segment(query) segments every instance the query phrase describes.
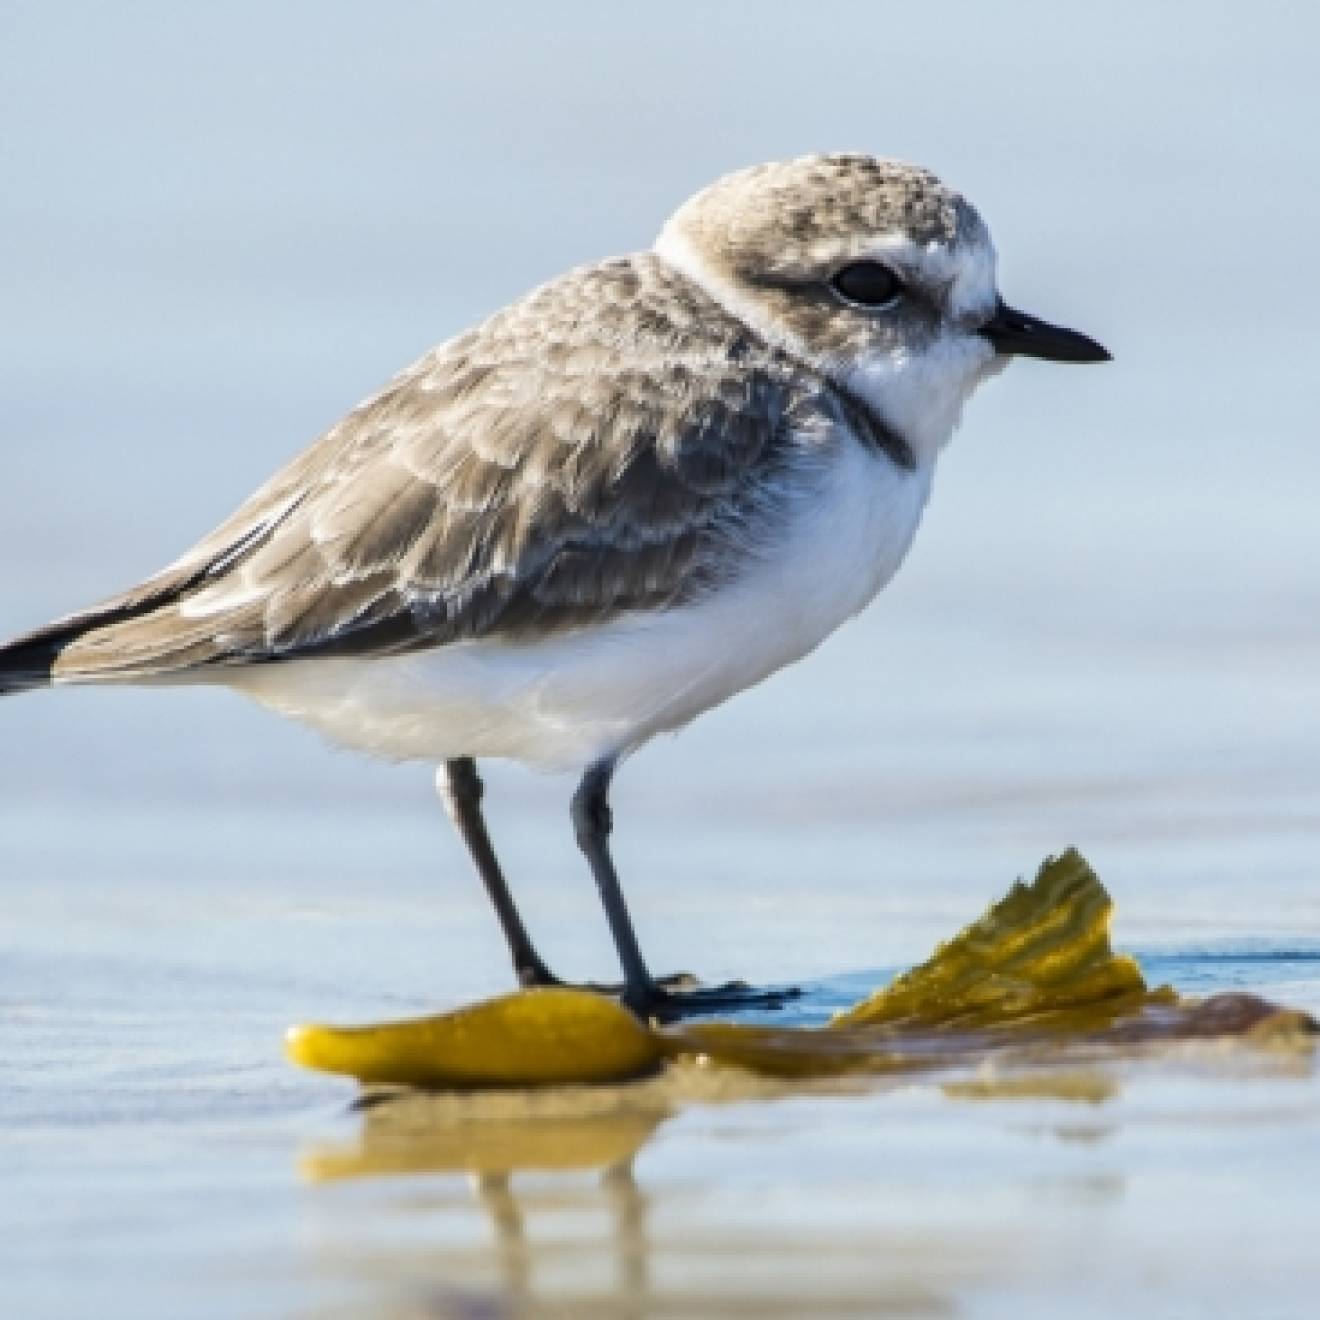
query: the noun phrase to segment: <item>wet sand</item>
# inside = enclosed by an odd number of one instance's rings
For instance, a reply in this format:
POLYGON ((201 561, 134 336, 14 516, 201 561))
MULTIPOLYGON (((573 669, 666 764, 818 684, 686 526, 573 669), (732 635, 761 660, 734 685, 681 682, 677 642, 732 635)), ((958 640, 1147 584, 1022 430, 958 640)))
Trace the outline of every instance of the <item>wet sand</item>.
MULTIPOLYGON (((222 892, 180 891, 148 908, 84 879, 46 889, 52 921, 7 924, 1 1049, 8 1063, 0 1109, 6 1172, 1 1198, 7 1305, 25 1317, 114 1312, 139 1316, 809 1316, 1306 1315, 1320 1272, 1313 1250, 1314 1188, 1320 1167, 1320 1080, 1310 1058, 1187 1044, 1161 1060, 1007 1072, 992 1065, 919 1079, 859 1079, 795 1086, 690 1070, 678 1081, 451 1099, 397 1096, 359 1107, 351 1083, 296 1072, 279 1058, 281 1028, 297 1018, 381 1019, 440 1005, 403 989, 420 963, 462 943, 424 915, 427 895, 407 894, 363 924, 348 895, 323 894, 320 909, 271 893, 265 878, 233 875, 222 892)), ((1149 977, 1198 993, 1249 986, 1283 1002, 1320 1012, 1320 942, 1220 936, 1143 955, 1149 977)), ((820 1022, 896 970, 892 966, 806 982, 807 996, 771 1021, 820 1022)), ((752 912, 743 930, 762 965, 792 964, 782 912, 752 912)), ((901 944, 944 916, 939 902, 888 923, 887 939, 901 944)), ((681 905, 699 929, 718 919, 719 903, 690 886, 681 905)), ((443 976, 480 994, 481 977, 451 967, 443 976)))

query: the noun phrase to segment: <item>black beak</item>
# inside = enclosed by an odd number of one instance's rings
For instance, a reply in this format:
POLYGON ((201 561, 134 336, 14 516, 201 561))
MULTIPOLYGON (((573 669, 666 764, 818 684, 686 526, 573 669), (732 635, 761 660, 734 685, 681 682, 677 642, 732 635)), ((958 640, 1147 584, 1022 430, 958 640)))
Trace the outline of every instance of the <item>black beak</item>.
POLYGON ((1054 325, 1009 307, 1001 300, 994 315, 979 328, 979 333, 989 339, 999 354, 1028 356, 1051 361, 1077 363, 1102 362, 1112 360, 1109 352, 1094 340, 1078 332, 1054 325))

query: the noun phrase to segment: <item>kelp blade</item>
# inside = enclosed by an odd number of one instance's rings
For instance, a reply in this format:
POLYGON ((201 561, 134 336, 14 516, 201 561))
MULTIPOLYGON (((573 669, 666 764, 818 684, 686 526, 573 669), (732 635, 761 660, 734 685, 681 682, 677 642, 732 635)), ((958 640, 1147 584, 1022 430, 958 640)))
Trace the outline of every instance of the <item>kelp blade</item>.
MULTIPOLYGON (((717 1023, 680 1025, 662 1033, 672 1055, 693 1055, 779 1077, 819 1077, 859 1072, 879 1073, 927 1070, 973 1061, 1003 1047, 1058 1037, 1091 1038, 1120 1022, 1131 1024, 1152 1007, 1176 1008, 1177 998, 1169 988, 1149 990, 1134 959, 1112 951, 1109 935, 1113 906, 1108 893, 1080 854, 1073 850, 1045 861, 1030 884, 1019 883, 977 921, 937 948, 930 958, 816 1030, 717 1023)), ((1142 1025, 1168 1031, 1177 1023, 1150 1018, 1142 1025)))
POLYGON ((1149 991, 1135 959, 1113 952, 1108 935, 1114 904, 1082 855, 1071 849, 1059 857, 1045 860, 1031 884, 1019 883, 977 921, 937 949, 929 959, 834 1019, 831 1028, 894 1025, 987 1028, 1035 1019, 1037 1024, 1088 1029, 1151 1002, 1171 1003, 1175 998, 1167 988, 1149 991))
POLYGON ((519 992, 442 1014, 411 1020, 357 1027, 307 1025, 291 1028, 286 1037, 286 1051, 292 1060, 308 1068, 353 1076, 363 1083, 455 1088, 529 1086, 617 1081, 640 1076, 655 1068, 663 1053, 649 1029, 624 1008, 605 997, 585 991, 549 988, 519 992))

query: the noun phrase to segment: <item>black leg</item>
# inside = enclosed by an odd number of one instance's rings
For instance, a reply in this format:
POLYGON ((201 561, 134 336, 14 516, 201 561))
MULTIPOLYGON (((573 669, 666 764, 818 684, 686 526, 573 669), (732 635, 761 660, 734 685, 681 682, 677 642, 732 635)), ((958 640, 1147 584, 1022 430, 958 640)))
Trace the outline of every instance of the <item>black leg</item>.
POLYGON ((546 966, 531 942, 506 883, 488 835, 481 809, 483 785, 471 757, 446 761, 436 773, 437 790, 443 805, 464 841, 475 864, 495 910, 510 951, 516 976, 523 987, 557 985, 561 983, 546 966))
POLYGON ((607 795, 615 768, 613 760, 588 768, 572 800, 572 818, 578 843, 589 863, 600 893, 625 978, 621 1000, 639 1014, 665 1019, 737 1008, 778 1007, 801 992, 795 989, 759 990, 740 982, 714 988, 677 991, 668 987, 673 984, 691 984, 691 977, 668 978, 661 984, 651 976, 640 950, 607 842, 613 823, 607 795))
POLYGON ((655 999, 658 989, 642 956, 608 847, 608 837, 612 827, 612 815, 608 802, 608 792, 615 764, 608 760, 588 769, 572 799, 571 813, 577 841, 590 866, 599 891, 624 975, 624 1001, 636 1009, 644 1009, 655 999))

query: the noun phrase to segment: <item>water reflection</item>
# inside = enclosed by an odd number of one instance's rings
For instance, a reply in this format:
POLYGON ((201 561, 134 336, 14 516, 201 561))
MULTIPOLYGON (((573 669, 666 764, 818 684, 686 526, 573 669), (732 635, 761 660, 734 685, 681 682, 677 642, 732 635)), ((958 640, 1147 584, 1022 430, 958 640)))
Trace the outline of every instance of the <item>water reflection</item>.
POLYGON ((315 1146, 300 1159, 300 1172, 312 1182, 403 1174, 465 1173, 477 1178, 498 1177, 517 1172, 557 1172, 611 1168, 628 1163, 668 1115, 667 1109, 627 1108, 604 1114, 462 1119, 450 1124, 436 1125, 431 1096, 402 1093, 382 1099, 365 1109, 362 1131, 354 1144, 315 1146))
MULTIPOLYGON (((565 1223, 586 1218, 598 1225, 575 1249, 614 1267, 599 1295, 610 1298, 612 1315, 641 1317, 649 1312, 651 1289, 647 1202, 633 1171, 634 1158, 672 1111, 644 1104, 600 1113, 527 1115, 537 1098, 520 1096, 491 1097, 493 1107, 504 1103, 511 1116, 437 1122, 432 1098, 399 1094, 365 1107, 361 1132, 353 1143, 313 1147, 300 1159, 300 1174, 314 1182, 413 1175, 465 1175, 472 1201, 488 1222, 493 1241, 485 1261, 453 1249, 431 1258, 441 1279, 494 1272, 501 1314, 533 1314, 545 1281, 543 1273, 555 1274, 565 1250, 565 1223), (573 1175, 595 1175, 585 1187, 573 1175), (556 1175, 548 1185, 535 1175, 556 1175)), ((426 1315, 490 1314, 475 1306, 466 1278, 460 1293, 438 1293, 426 1286, 414 1303, 426 1315)), ((443 1233, 450 1203, 443 1203, 436 1225, 443 1233)), ((575 1305, 592 1301, 584 1296, 573 1299, 575 1305)), ((459 1109, 471 1107, 456 1097, 459 1109)))
MULTIPOLYGON (((939 1196, 917 1196, 886 1179, 849 1188, 846 1172, 811 1190, 771 1177, 763 1189, 724 1186, 706 1165, 675 1176, 663 1156, 650 1164, 648 1145, 662 1144, 682 1105, 662 1103, 658 1085, 646 1084, 536 1096, 520 1092, 482 1098, 396 1094, 364 1109, 355 1140, 311 1147, 299 1161, 301 1176, 317 1184, 352 1184, 376 1206, 380 1246, 335 1218, 333 1261, 388 1314, 429 1316, 716 1317, 720 1316, 953 1316, 961 1290, 1013 1274, 1022 1268, 1024 1245, 1007 1227, 938 1210, 939 1196)), ((1073 1071, 998 1078, 986 1076, 925 1088, 931 1100, 1001 1101, 1001 1110, 1020 1101, 1104 1109, 1120 1095, 1119 1079, 1099 1071, 1073 1071)), ((1034 1193, 1092 1214, 1125 1195, 1124 1174, 1089 1167, 1038 1182, 1034 1193)), ((782 1158, 774 1131, 754 1133, 777 1109, 745 1104, 732 1111, 741 1133, 733 1142, 745 1167, 747 1141, 761 1141, 767 1169, 782 1158)), ((821 1106, 806 1129, 826 1132, 837 1097, 817 1096, 806 1102, 821 1106)), ((1059 1121, 1054 1133, 1060 1143, 1076 1142, 1076 1124, 1059 1121)), ((1038 1132, 1018 1130, 1012 1141, 1038 1140, 1038 1132)), ((873 1099, 883 1103, 886 1086, 870 1085, 873 1099)))

